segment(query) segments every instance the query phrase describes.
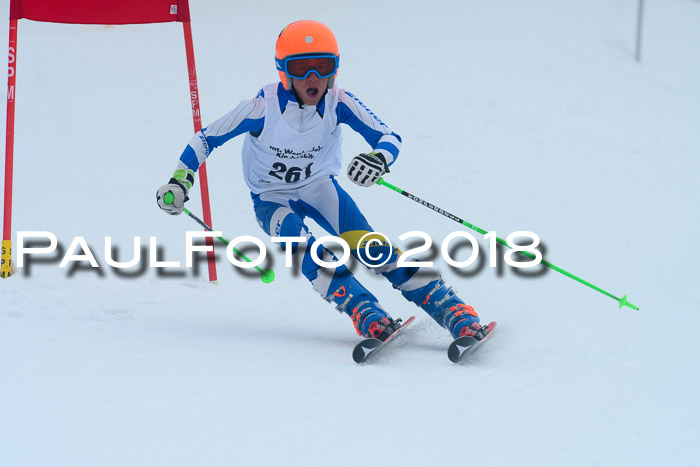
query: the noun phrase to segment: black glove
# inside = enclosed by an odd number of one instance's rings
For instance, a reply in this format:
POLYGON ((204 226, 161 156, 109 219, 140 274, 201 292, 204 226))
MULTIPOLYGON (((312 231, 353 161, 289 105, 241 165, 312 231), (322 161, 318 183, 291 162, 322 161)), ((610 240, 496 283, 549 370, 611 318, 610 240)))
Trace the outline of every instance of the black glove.
POLYGON ((388 172, 388 166, 385 158, 381 152, 372 152, 368 154, 361 153, 353 158, 348 166, 347 174, 351 181, 363 187, 369 186, 375 184, 380 176, 388 172))

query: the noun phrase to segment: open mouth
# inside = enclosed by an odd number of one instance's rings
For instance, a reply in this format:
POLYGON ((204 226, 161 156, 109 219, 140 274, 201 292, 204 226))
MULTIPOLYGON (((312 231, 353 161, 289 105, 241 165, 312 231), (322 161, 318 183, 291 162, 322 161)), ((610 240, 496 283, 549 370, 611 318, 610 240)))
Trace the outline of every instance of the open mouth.
POLYGON ((314 87, 311 87, 307 89, 306 92, 309 97, 313 98, 317 97, 319 93, 319 89, 314 87))

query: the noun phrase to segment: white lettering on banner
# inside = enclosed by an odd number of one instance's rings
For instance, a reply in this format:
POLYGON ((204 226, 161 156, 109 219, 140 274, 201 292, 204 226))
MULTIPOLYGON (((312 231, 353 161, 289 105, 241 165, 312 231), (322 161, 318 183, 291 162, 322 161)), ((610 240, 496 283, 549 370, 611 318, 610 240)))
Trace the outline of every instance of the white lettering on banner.
POLYGON ((264 262, 266 255, 266 248, 260 239, 252 236, 239 236, 230 241, 226 249, 226 256, 232 265, 246 269, 257 267, 264 262), (237 243, 250 242, 256 245, 260 251, 258 258, 253 261, 240 261, 234 256, 233 251, 237 243))
POLYGON ((418 237, 424 240, 424 245, 410 249, 405 252, 399 257, 397 265, 399 267, 433 267, 433 261, 420 261, 416 260, 409 262, 408 259, 409 257, 419 253, 422 253, 429 250, 432 245, 432 238, 427 233, 420 231, 410 231, 399 236, 400 241, 404 241, 409 238, 418 237))
POLYGON ((350 248, 346 241, 339 237, 331 236, 324 236, 319 238, 318 238, 311 248, 311 256, 314 262, 321 267, 330 268, 335 268, 344 265, 348 260, 350 256, 350 248), (340 245, 343 250, 343 255, 338 261, 332 262, 327 262, 318 257, 317 246, 322 245, 327 242, 332 242, 340 245))
POLYGON ((68 249, 68 251, 59 265, 59 268, 64 268, 70 261, 83 261, 87 260, 93 268, 98 268, 99 265, 83 237, 79 236, 74 238, 68 249), (84 254, 73 254, 79 245, 84 254))
MULTIPOLYGON (((198 107, 198 94, 196 90, 192 90, 194 91, 191 91, 191 96, 192 112, 194 117, 199 117, 200 115, 200 111, 198 107)), ((191 86, 193 86, 193 82, 190 82, 191 86)), ((196 82, 194 82, 194 86, 196 87, 196 82)))
POLYGON ((10 46, 9 48, 8 57, 8 77, 13 77, 15 74, 15 67, 12 65, 15 63, 16 57, 15 55, 16 51, 14 47, 10 46))
POLYGON ((542 253, 535 248, 540 244, 540 239, 538 235, 532 232, 526 231, 517 231, 508 235, 506 242, 513 248, 506 251, 505 257, 505 261, 509 266, 519 268, 528 268, 538 266, 542 261, 542 253), (512 256, 515 252, 519 252, 533 259, 530 261, 525 261, 523 262, 515 261, 512 256), (532 239, 532 243, 525 245, 519 245, 515 243, 515 239, 519 237, 524 237, 532 239))
POLYGON ((282 248, 285 252, 285 267, 289 268, 292 267, 292 257, 293 243, 306 243, 307 239, 304 237, 281 237, 271 237, 270 240, 274 243, 283 243, 286 245, 282 248))
POLYGON ((446 262, 451 266, 457 268, 470 266, 477 258, 479 251, 479 246, 475 238, 469 232, 461 231, 455 231, 448 235, 444 240, 441 246, 441 253, 446 262), (472 249, 472 253, 467 260, 459 262, 453 260, 449 255, 448 250, 450 241, 458 237, 465 238, 470 242, 472 249))
MULTIPOLYGON (((538 235, 529 231, 517 231, 510 234, 505 242, 498 238, 498 242, 507 244, 510 248, 505 252, 504 259, 507 265, 516 268, 529 268, 539 265, 542 261, 542 254, 536 247, 541 243, 538 235), (515 261, 512 256, 516 252, 529 257, 530 261, 515 261), (514 242, 520 236, 531 240, 529 244, 520 245, 514 242)), ((446 263, 455 268, 466 268, 475 262, 479 253, 479 245, 473 235, 461 230, 453 232, 444 238, 441 244, 441 254, 446 263), (467 240, 473 251, 467 260, 457 261, 450 257, 449 250, 450 243, 457 238, 467 240)), ((260 239, 252 236, 240 236, 227 243, 226 256, 232 265, 242 268, 255 268, 264 262, 267 253, 265 245, 260 239), (245 262, 234 256, 234 245, 243 242, 253 243, 259 250, 259 257, 252 261, 244 257, 245 262)), ((352 251, 344 239, 334 236, 325 236, 318 239, 309 249, 311 259, 319 266, 325 268, 336 268, 348 262, 352 251), (319 257, 319 249, 326 252, 322 247, 326 243, 336 243, 342 247, 343 253, 340 259, 333 261, 326 261, 319 257)), ((387 237, 379 232, 369 232, 360 239, 356 248, 358 259, 368 267, 378 267, 386 264, 394 249, 387 237), (380 245, 387 248, 387 259, 379 264, 369 264, 362 258, 361 251, 371 261, 379 260, 383 253, 374 256, 369 252, 373 245, 380 245)), ((47 231, 17 231, 17 267, 24 267, 25 254, 45 255, 56 251, 58 243, 56 235, 47 231), (28 238, 48 240, 50 246, 28 247, 24 245, 28 238)), ((433 267, 433 261, 421 261, 408 258, 429 251, 433 240, 427 233, 420 231, 411 231, 398 236, 401 241, 417 237, 423 240, 423 244, 399 254, 396 267, 433 267)), ((73 239, 59 266, 63 268, 70 262, 88 261, 93 268, 100 268, 84 237, 78 236, 73 239), (75 253, 79 246, 83 254, 75 253)), ((216 237, 225 242, 222 231, 187 231, 186 236, 186 268, 193 268, 193 256, 194 252, 207 253, 214 251, 212 245, 193 245, 193 238, 211 238, 216 237)), ((105 237, 104 259, 109 266, 120 269, 137 266, 140 262, 140 237, 135 237, 133 242, 134 254, 131 260, 124 262, 115 261, 112 256, 112 237, 105 237)), ((285 267, 293 267, 292 255, 293 243, 306 243, 306 237, 271 237, 272 243, 284 243, 285 267)), ((180 261, 160 261, 157 257, 157 238, 152 236, 149 238, 150 258, 149 267, 154 268, 180 268, 180 261)), ((490 267, 496 267, 496 232, 488 232, 485 237, 489 242, 490 267)))
POLYGON ((377 232, 369 232, 362 236, 357 246, 358 250, 363 249, 365 254, 371 261, 375 261, 381 259, 381 253, 376 256, 372 256, 370 253, 370 249, 373 244, 387 247, 385 251, 387 255, 385 260, 377 264, 368 264, 358 252, 358 259, 366 266, 372 268, 380 267, 386 264, 392 256, 393 246, 388 238, 384 234, 377 232), (379 240, 378 235, 385 240, 379 240), (367 240, 364 240, 369 237, 371 237, 367 240))
POLYGON ((117 269, 135 267, 140 261, 140 237, 134 237, 134 242, 133 246, 134 252, 134 256, 131 260, 127 262, 123 262, 115 261, 112 257, 112 248, 111 237, 105 237, 105 259, 108 265, 117 269))
POLYGON ((220 237, 224 234, 220 231, 186 231, 186 267, 190 268, 193 264, 192 258, 192 254, 194 251, 207 252, 213 251, 213 245, 206 245, 196 246, 192 243, 193 238, 211 238, 220 237))
POLYGON ((149 237, 150 247, 150 260, 149 264, 151 268, 165 268, 169 267, 176 268, 180 267, 180 262, 176 261, 159 261, 157 258, 157 238, 153 236, 149 237))
POLYGON ((17 231, 17 265, 19 268, 23 267, 23 263, 24 255, 29 253, 44 254, 52 253, 56 249, 58 242, 56 235, 47 231, 17 231), (50 243, 48 247, 36 247, 32 248, 24 247, 24 243, 25 238, 41 238, 48 239, 50 243))
POLYGON ((170 8, 170 14, 177 14, 177 10, 178 6, 176 5, 171 5, 170 8))

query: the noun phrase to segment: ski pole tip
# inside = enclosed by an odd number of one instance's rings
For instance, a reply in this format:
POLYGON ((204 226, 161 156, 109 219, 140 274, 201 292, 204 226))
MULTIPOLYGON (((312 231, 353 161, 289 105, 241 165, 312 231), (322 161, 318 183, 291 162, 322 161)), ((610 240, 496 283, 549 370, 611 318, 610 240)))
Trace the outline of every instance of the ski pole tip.
POLYGON ((261 278, 262 282, 267 284, 273 282, 275 277, 274 271, 271 269, 267 269, 261 274, 261 278))
POLYGON ((623 297, 619 299, 619 309, 622 309, 624 305, 625 306, 629 307, 635 310, 639 310, 639 307, 638 307, 627 300, 627 295, 624 295, 623 297))

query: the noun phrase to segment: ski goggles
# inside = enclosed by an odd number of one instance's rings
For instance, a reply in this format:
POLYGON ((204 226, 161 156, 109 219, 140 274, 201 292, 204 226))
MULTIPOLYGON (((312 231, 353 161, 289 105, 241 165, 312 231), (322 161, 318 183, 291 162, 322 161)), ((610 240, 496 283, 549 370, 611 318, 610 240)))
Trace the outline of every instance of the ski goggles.
POLYGON ((293 56, 282 59, 276 59, 276 65, 278 70, 283 72, 292 78, 301 79, 305 79, 313 72, 320 78, 325 78, 331 76, 336 73, 339 65, 339 57, 332 54, 317 54, 315 55, 307 55, 293 56))

